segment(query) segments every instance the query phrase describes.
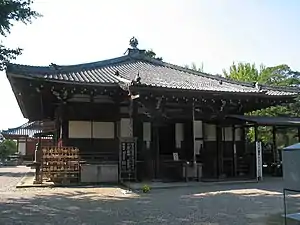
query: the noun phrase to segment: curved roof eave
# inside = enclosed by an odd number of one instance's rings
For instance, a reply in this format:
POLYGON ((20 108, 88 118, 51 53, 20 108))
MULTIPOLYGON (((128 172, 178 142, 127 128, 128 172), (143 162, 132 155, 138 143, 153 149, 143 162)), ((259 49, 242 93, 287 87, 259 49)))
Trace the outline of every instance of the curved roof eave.
MULTIPOLYGON (((142 50, 137 50, 128 55, 106 60, 82 64, 62 66, 53 64, 47 67, 21 65, 17 64, 8 64, 6 72, 9 77, 21 77, 29 79, 33 79, 40 78, 50 82, 60 82, 62 83, 99 86, 116 86, 122 83, 130 83, 132 79, 128 74, 134 74, 134 71, 139 72, 138 62, 145 62, 153 67, 146 66, 146 70, 140 73, 152 73, 153 77, 148 75, 146 85, 154 87, 159 87, 186 90, 192 90, 197 89, 204 91, 208 89, 213 90, 214 86, 210 86, 197 85, 197 83, 213 81, 216 90, 227 92, 260 93, 266 92, 270 95, 295 95, 299 93, 298 88, 284 87, 279 87, 263 85, 258 85, 253 83, 241 82, 228 79, 218 75, 213 75, 185 68, 148 57, 142 50), (167 74, 170 76, 176 74, 174 78, 175 82, 167 82, 172 78, 164 76, 167 74), (186 80, 180 78, 181 74, 185 76, 186 80), (163 72, 157 71, 164 67, 163 72), (156 72, 161 72, 161 74, 156 74, 156 72), (162 83, 156 80, 164 81, 162 83), (118 71, 120 68, 120 76, 118 71), (199 79, 200 76, 203 80, 199 79)), ((142 77, 142 81, 146 80, 142 77)))

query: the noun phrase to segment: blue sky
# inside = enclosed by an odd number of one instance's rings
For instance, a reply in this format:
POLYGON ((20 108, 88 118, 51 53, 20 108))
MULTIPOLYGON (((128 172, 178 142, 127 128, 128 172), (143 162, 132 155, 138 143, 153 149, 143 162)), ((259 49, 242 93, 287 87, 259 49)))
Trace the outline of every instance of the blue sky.
MULTIPOLYGON (((30 25, 16 24, 7 38, 3 39, 3 43, 11 47, 20 47, 24 49, 23 55, 17 58, 16 63, 35 65, 48 65, 52 62, 58 64, 65 65, 96 61, 121 56, 128 47, 129 40, 133 35, 138 38, 140 48, 147 49, 151 48, 166 61, 172 63, 180 65, 190 64, 194 62, 200 65, 203 61, 205 73, 221 74, 223 68, 227 68, 235 61, 262 63, 268 66, 285 63, 291 66, 294 70, 300 70, 299 58, 300 46, 299 14, 300 8, 300 2, 296 0, 189 0, 71 0, 35 0, 33 8, 44 15, 30 25)), ((4 72, 0 72, 0 96, 1 100, 0 117, 0 130, 21 125, 25 120, 20 111, 4 72)))

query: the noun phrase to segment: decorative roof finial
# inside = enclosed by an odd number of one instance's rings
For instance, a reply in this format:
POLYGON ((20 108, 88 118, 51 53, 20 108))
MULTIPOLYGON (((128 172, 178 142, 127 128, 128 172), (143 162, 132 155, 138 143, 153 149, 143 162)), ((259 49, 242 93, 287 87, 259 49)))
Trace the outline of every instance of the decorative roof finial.
POLYGON ((133 49, 137 49, 138 44, 138 40, 134 37, 133 36, 130 40, 130 45, 133 49))

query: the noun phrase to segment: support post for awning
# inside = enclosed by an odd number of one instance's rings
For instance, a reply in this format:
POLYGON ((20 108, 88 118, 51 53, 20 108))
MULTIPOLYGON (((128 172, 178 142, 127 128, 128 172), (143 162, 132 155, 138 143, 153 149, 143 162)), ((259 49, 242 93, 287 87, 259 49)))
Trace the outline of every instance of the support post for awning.
POLYGON ((193 137, 193 163, 195 164, 192 164, 196 166, 196 160, 197 162, 196 158, 195 145, 196 140, 195 142, 196 138, 195 133, 195 121, 194 123, 195 119, 195 104, 193 100, 192 105, 192 121, 193 137))
POLYGON ((233 173, 235 178, 237 175, 237 158, 236 143, 236 139, 235 134, 236 128, 234 124, 232 127, 232 133, 233 149, 233 173))
POLYGON ((258 139, 258 128, 257 123, 254 128, 255 136, 255 159, 256 177, 257 181, 261 181, 262 179, 262 150, 262 145, 260 141, 258 139))
POLYGON ((276 127, 274 126, 273 125, 272 129, 273 149, 273 161, 274 163, 278 162, 277 146, 276 135, 276 127))
POLYGON ((256 143, 258 140, 258 127, 256 124, 254 127, 254 139, 256 143))
POLYGON ((257 165, 258 167, 257 162, 257 151, 256 147, 257 149, 258 137, 258 126, 256 125, 254 125, 254 156, 253 158, 255 167, 254 165, 254 173, 256 178, 258 177, 257 170, 257 165))

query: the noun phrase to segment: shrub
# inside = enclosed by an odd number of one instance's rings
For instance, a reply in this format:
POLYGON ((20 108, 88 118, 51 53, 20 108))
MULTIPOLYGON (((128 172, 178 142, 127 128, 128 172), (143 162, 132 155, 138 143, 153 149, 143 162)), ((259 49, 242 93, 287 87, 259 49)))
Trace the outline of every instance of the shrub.
POLYGON ((146 185, 145 184, 142 188, 143 193, 146 193, 150 192, 150 186, 146 185))

